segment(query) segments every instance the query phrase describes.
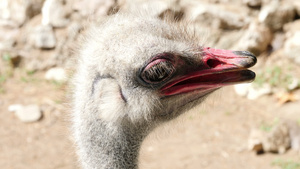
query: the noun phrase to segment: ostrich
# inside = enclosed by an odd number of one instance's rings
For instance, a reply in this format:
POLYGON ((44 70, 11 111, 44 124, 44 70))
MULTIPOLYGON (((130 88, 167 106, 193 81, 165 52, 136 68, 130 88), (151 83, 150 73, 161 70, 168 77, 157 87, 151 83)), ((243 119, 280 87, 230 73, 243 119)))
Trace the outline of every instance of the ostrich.
POLYGON ((233 51, 209 48, 202 45, 192 29, 186 28, 186 26, 165 21, 149 16, 124 13, 117 13, 106 20, 95 23, 86 31, 79 52, 79 58, 77 70, 74 76, 73 113, 73 125, 74 139, 77 146, 80 161, 84 169, 138 169, 138 155, 142 141, 153 129, 161 124, 177 117, 189 109, 202 102, 209 94, 223 86, 252 81, 255 77, 255 73, 247 69, 257 63, 254 55, 246 51, 233 51))

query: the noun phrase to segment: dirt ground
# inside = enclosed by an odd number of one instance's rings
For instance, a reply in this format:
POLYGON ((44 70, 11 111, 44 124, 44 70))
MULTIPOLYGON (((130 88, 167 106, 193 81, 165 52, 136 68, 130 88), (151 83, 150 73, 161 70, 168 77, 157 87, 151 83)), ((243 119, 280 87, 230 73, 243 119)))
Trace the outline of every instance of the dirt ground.
MULTIPOLYGON (((197 107, 176 120, 158 128, 146 139, 142 147, 140 158, 140 169, 196 169, 200 168, 215 169, 272 169, 281 168, 276 163, 279 161, 289 161, 300 162, 300 157, 295 151, 290 150, 286 153, 281 155, 268 153, 257 155, 253 152, 247 151, 247 141, 250 131, 254 127, 258 127, 263 124, 270 124, 272 121, 284 118, 295 119, 300 119, 300 110, 299 101, 288 103, 280 106, 273 96, 265 96, 253 101, 246 99, 236 95, 232 87, 227 87, 214 94, 203 104, 197 107)), ((71 139, 69 128, 70 124, 69 120, 70 114, 67 96, 69 93, 66 86, 43 80, 43 73, 41 72, 31 75, 24 74, 22 70, 15 70, 13 77, 9 78, 2 86, 4 90, 0 95, 0 169, 80 169, 76 159, 75 149, 71 139), (8 111, 8 106, 12 104, 22 104, 27 105, 34 103, 40 105, 43 111, 43 117, 40 121, 32 123, 22 123, 13 113, 8 111)), ((297 95, 300 94, 298 89, 297 95)))

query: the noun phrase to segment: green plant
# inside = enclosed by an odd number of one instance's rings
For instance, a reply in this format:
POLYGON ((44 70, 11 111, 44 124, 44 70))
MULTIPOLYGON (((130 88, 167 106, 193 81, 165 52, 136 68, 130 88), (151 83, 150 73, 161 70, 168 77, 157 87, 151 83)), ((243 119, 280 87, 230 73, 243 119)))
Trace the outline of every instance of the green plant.
POLYGON ((231 111, 227 111, 226 110, 225 115, 229 116, 233 114, 231 111))
POLYGON ((57 104, 62 104, 64 102, 62 100, 58 99, 57 99, 53 101, 57 104))
POLYGON ((2 58, 4 61, 11 62, 11 55, 8 53, 4 53, 2 56, 2 58))
POLYGON ((264 131, 269 132, 271 131, 273 127, 279 123, 279 119, 277 118, 275 118, 271 123, 267 123, 263 122, 262 123, 260 126, 260 130, 264 131))
POLYGON ((3 75, 7 76, 5 77, 9 77, 13 76, 13 65, 12 61, 11 56, 9 53, 4 53, 1 57, 4 62, 4 64, 0 66, 3 66, 2 71, 3 75))
POLYGON ((6 76, 2 75, 0 75, 0 92, 2 95, 5 91, 4 87, 3 86, 3 85, 7 79, 6 76))
POLYGON ((30 80, 27 78, 23 76, 21 78, 22 83, 23 82, 28 83, 30 80))
POLYGON ((49 80, 51 81, 47 81, 49 82, 56 88, 54 89, 60 90, 65 88, 66 86, 66 82, 59 81, 53 80, 49 80))
POLYGON ((4 83, 6 81, 6 77, 4 75, 0 75, 0 85, 4 83))
POLYGON ((260 127, 261 130, 264 131, 268 132, 272 130, 271 129, 274 127, 271 125, 262 124, 260 127))
POLYGON ((262 87, 264 83, 265 83, 267 82, 266 78, 265 78, 263 73, 259 74, 257 74, 255 79, 254 84, 259 87, 262 87))
POLYGON ((64 84, 64 82, 62 82, 58 81, 54 80, 49 81, 54 85, 58 87, 62 87, 64 84))
POLYGON ((298 125, 300 125, 300 117, 297 121, 298 125))
POLYGON ((31 70, 30 71, 26 71, 26 74, 30 76, 35 74, 34 73, 37 71, 31 70))
POLYGON ((19 79, 23 82, 28 83, 33 83, 40 82, 40 80, 32 76, 21 76, 21 79, 19 79))
POLYGON ((283 169, 300 169, 300 162, 298 162, 290 160, 285 161, 281 159, 277 159, 273 161, 272 164, 272 165, 277 166, 278 166, 283 169))
MULTIPOLYGON (((287 71, 284 71, 281 67, 277 66, 273 66, 275 67, 267 67, 263 72, 259 73, 257 73, 256 80, 255 78, 254 84, 259 87, 266 83, 273 87, 282 88, 288 91, 289 89, 289 84, 290 86, 295 78, 287 71)), ((300 84, 297 85, 300 86, 300 84)))

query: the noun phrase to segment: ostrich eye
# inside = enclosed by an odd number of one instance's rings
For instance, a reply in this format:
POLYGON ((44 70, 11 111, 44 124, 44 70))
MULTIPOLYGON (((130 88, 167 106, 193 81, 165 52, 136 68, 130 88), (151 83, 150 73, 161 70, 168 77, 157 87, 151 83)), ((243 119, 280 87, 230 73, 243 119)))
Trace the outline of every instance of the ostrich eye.
POLYGON ((144 69, 141 74, 141 78, 146 82, 152 84, 154 84, 162 82, 168 79, 173 73, 175 69, 173 64, 170 60, 164 59, 156 59, 147 65, 144 69))

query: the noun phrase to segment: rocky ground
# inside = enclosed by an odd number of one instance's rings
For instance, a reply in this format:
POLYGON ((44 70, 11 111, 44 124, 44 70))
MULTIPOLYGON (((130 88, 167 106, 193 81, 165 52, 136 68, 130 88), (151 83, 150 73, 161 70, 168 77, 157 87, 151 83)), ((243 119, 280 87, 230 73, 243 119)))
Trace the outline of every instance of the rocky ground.
POLYGON ((70 135, 69 81, 74 61, 76 40, 89 22, 102 19, 115 13, 120 9, 127 10, 139 9, 148 10, 150 15, 177 22, 188 19, 202 37, 206 45, 219 48, 250 51, 258 56, 258 63, 254 68, 257 74, 256 81, 249 85, 238 85, 234 87, 228 87, 216 93, 203 105, 196 108, 177 120, 159 128, 146 139, 142 148, 140 160, 142 168, 168 169, 225 168, 240 169, 272 168, 295 169, 300 168, 300 100, 299 82, 300 78, 300 2, 291 0, 163 0, 148 1, 143 0, 0 0, 0 125, 0 168, 11 169, 63 169, 79 168, 70 135))

